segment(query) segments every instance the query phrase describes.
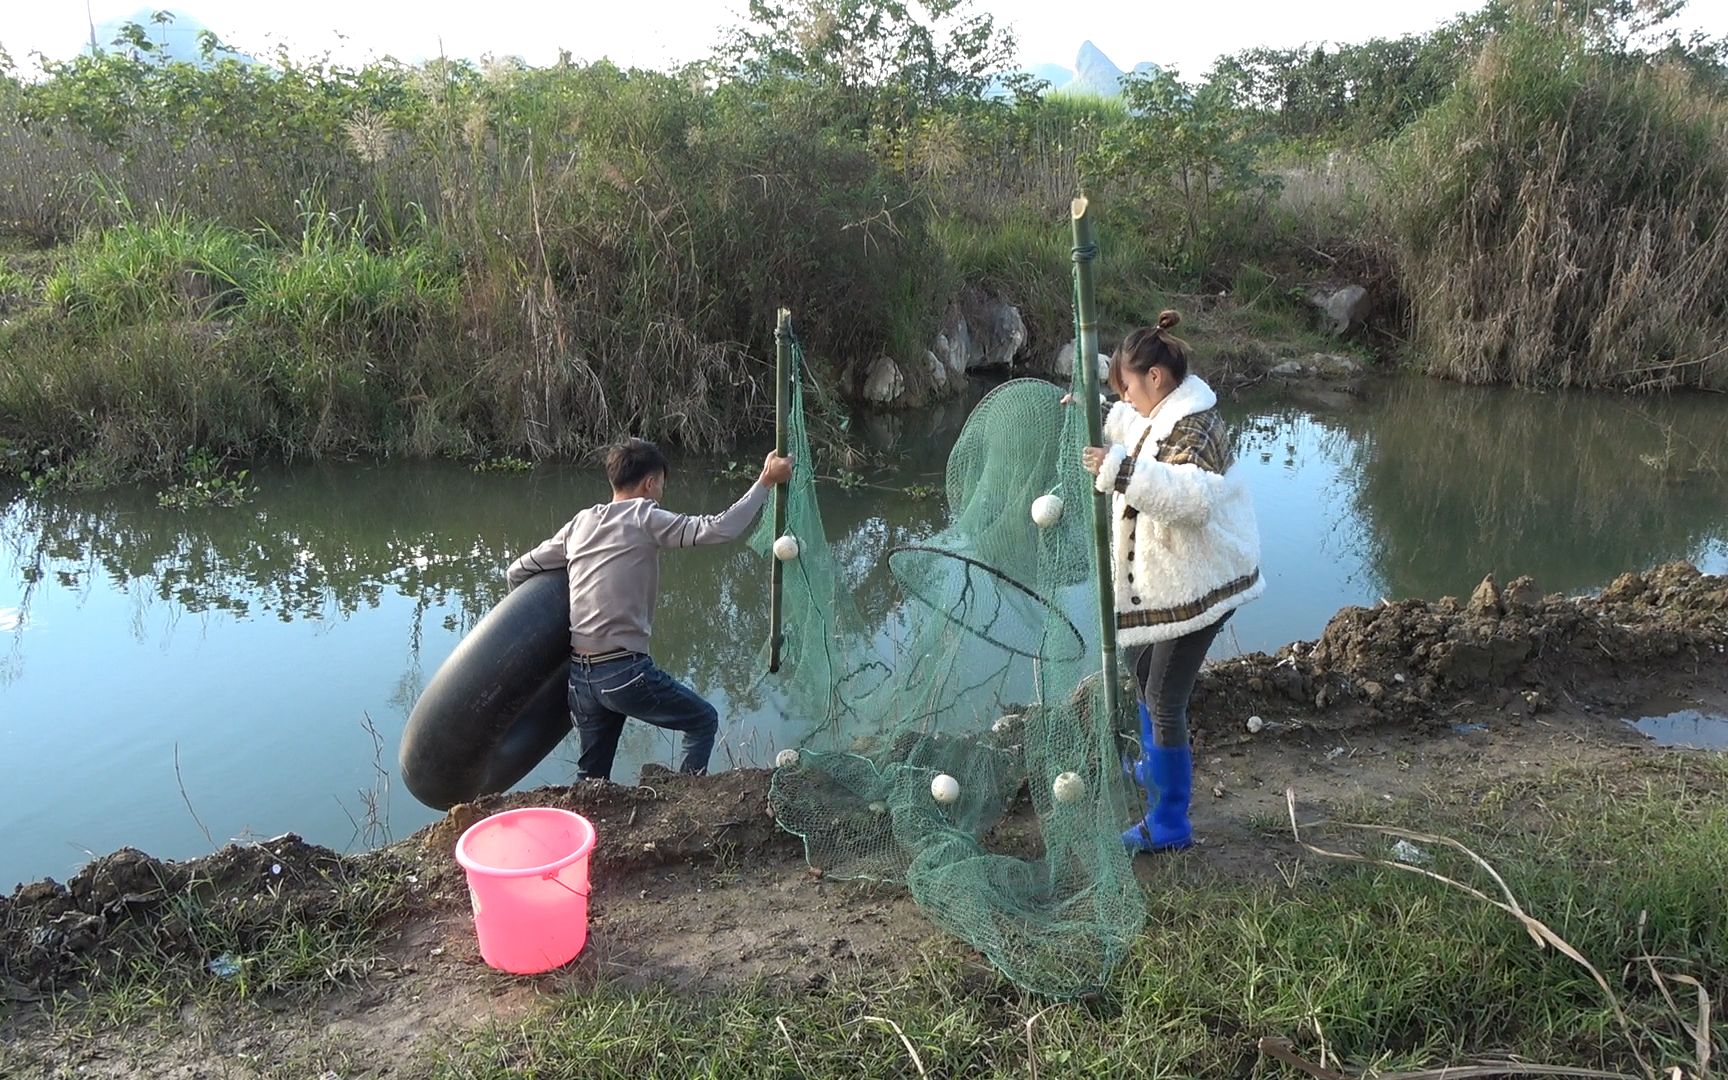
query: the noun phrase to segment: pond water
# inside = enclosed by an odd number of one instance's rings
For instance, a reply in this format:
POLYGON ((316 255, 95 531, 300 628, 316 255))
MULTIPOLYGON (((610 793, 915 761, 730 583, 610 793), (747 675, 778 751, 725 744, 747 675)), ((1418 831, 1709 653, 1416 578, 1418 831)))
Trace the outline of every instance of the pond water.
MULTIPOLYGON (((338 848, 366 846, 433 820, 393 776, 400 732, 421 686, 502 591, 502 568, 580 508, 605 497, 594 468, 548 464, 525 474, 477 474, 455 462, 279 466, 256 472, 260 493, 246 508, 179 513, 157 509, 154 489, 42 495, 0 490, 0 888, 41 875, 63 878, 91 855, 130 844, 164 857, 190 857, 230 838, 293 832, 338 848)), ((1728 567, 1728 402, 1708 396, 1663 400, 1478 390, 1410 378, 1372 387, 1366 398, 1304 403, 1272 395, 1226 404, 1261 519, 1268 594, 1236 617, 1214 652, 1265 649, 1317 633, 1338 607, 1390 597, 1466 595, 1484 573, 1531 574, 1550 592, 1599 588, 1619 572, 1684 557, 1718 574, 1728 567)), ((763 561, 741 546, 667 553, 654 636, 658 661, 713 699, 726 723, 714 766, 764 763, 795 734, 759 679, 768 612, 763 561)), ((868 422, 860 435, 887 459, 856 483, 823 485, 823 513, 841 563, 853 576, 868 611, 887 619, 896 601, 885 552, 936 531, 944 512, 932 489, 967 410, 965 404, 868 422)), ((747 485, 720 461, 678 462, 666 503, 698 512, 720 509, 747 485)), ((635 723, 627 731, 616 779, 629 780, 644 761, 672 761, 671 739, 635 723)), ((568 742, 526 782, 564 782, 573 772, 568 742)))

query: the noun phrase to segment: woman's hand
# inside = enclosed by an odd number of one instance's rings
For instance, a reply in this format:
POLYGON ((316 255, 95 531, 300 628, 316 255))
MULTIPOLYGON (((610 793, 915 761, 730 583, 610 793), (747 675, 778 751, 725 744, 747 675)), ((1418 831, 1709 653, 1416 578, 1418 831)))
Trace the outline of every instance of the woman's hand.
POLYGON ((1086 471, 1094 476, 1098 475, 1102 462, 1107 454, 1102 447, 1089 446, 1082 450, 1081 462, 1086 471))
POLYGON ((1073 393, 1068 393, 1063 395, 1060 401, 1061 405, 1066 406, 1071 405, 1074 401, 1073 393))

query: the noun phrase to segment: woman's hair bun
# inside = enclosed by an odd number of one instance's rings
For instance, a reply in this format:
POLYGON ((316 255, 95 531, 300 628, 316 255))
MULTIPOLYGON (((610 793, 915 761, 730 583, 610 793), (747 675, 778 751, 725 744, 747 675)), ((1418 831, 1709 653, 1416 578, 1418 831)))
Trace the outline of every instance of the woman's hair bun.
POLYGON ((1180 316, 1175 310, 1163 310, 1159 316, 1157 322, 1158 328, 1167 330, 1175 327, 1180 321, 1180 316))

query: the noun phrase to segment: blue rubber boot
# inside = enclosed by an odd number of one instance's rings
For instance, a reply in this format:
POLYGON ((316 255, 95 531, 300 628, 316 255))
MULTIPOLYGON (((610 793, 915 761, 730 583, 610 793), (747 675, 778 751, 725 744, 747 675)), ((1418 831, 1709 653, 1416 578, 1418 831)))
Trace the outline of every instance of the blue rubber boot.
POLYGON ((1150 771, 1149 751, 1154 745, 1153 724, 1147 705, 1142 701, 1139 706, 1141 756, 1131 761, 1125 757, 1122 762, 1124 773, 1151 796, 1157 789, 1150 771))
POLYGON ((1162 747, 1148 745, 1144 746, 1145 755, 1135 768, 1137 777, 1143 770, 1152 782, 1148 787, 1148 815, 1122 834, 1122 842, 1132 851, 1149 853, 1184 849, 1194 844, 1189 814, 1192 786, 1192 752, 1190 746, 1162 747))

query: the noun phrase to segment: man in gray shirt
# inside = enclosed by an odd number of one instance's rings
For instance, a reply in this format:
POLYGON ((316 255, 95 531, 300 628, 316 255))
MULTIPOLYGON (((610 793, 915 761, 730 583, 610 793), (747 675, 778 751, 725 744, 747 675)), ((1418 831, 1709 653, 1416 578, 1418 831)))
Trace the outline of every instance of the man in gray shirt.
POLYGON ((791 479, 792 458, 770 452, 758 480, 732 507, 716 515, 694 516, 671 512, 659 506, 668 472, 668 461, 654 443, 632 438, 610 450, 605 461, 612 501, 583 510, 551 537, 517 560, 506 572, 510 590, 534 574, 564 565, 568 573, 571 647, 569 701, 572 723, 580 738, 579 779, 609 779, 625 719, 630 715, 658 727, 682 732, 682 773, 705 773, 718 727, 718 712, 705 699, 658 668, 649 654, 651 623, 658 590, 659 549, 729 542, 744 536, 773 486, 791 479))

